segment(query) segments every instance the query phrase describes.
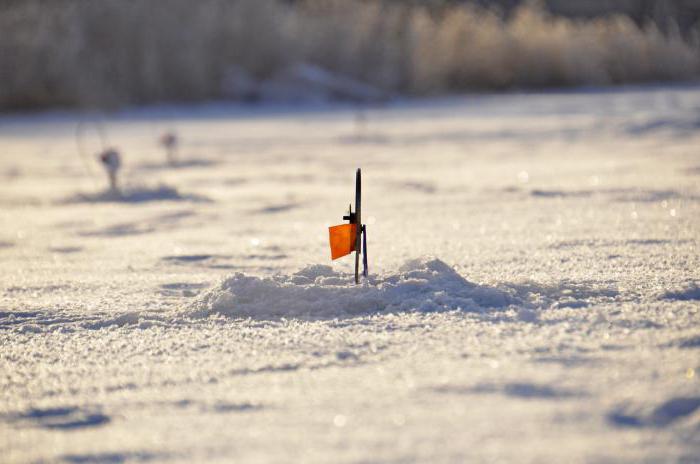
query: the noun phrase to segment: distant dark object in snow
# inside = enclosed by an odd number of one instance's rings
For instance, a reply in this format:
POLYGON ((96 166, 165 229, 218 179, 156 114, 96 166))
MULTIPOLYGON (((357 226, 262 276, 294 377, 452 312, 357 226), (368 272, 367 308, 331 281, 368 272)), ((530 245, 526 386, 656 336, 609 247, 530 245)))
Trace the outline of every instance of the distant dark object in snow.
POLYGON ((564 355, 560 356, 552 355, 542 356, 531 359, 533 360, 531 362, 547 364, 558 364, 565 367, 569 367, 589 365, 595 365, 600 363, 602 359, 593 357, 577 355, 564 355))
POLYGON ((18 167, 12 166, 7 168, 6 168, 2 174, 3 177, 7 180, 14 180, 20 177, 21 177, 22 173, 20 169, 18 167))
POLYGON ((22 423, 25 425, 35 425, 43 428, 52 429, 59 429, 66 430, 87 428, 106 424, 110 421, 110 417, 96 410, 89 409, 70 406, 71 407, 61 407, 41 409, 37 408, 33 408, 11 416, 10 419, 13 422, 22 423))
POLYGON ((249 254, 244 256, 244 259, 249 260, 279 260, 283 259, 288 258, 288 255, 280 253, 281 254, 273 254, 269 255, 265 254, 249 254))
POLYGON ((398 182, 393 185, 394 188, 398 188, 415 191, 420 193, 429 194, 433 194, 437 192, 437 188, 434 184, 430 182, 412 181, 407 181, 403 182, 398 182))
POLYGON ((506 383, 501 385, 490 383, 482 383, 472 386, 465 386, 443 385, 434 388, 434 391, 441 393, 462 394, 502 394, 508 396, 529 399, 560 399, 583 396, 583 393, 553 387, 548 385, 521 382, 517 383, 506 383))
POLYGON ((248 402, 237 403, 221 402, 217 402, 211 408, 214 412, 221 413, 246 412, 261 410, 262 406, 261 405, 248 402))
MULTIPOLYGON (((673 240, 648 238, 648 239, 607 240, 601 239, 588 239, 568 240, 560 241, 552 243, 549 247, 555 249, 573 248, 580 247, 595 247, 599 248, 612 247, 643 246, 661 246, 688 243, 690 240, 682 239, 673 240)), ((619 253, 607 256, 611 259, 620 257, 619 253)))
POLYGON ((190 194, 186 195, 180 194, 176 188, 165 185, 160 185, 156 187, 136 187, 126 188, 120 191, 110 190, 102 191, 94 193, 84 193, 78 194, 65 200, 66 203, 100 203, 107 202, 130 203, 139 203, 155 201, 187 201, 206 202, 211 201, 207 197, 190 194))
POLYGON ((51 247, 50 246, 49 251, 55 253, 67 253, 65 254, 75 253, 79 252, 83 250, 83 247, 77 246, 66 246, 64 247, 51 247))
POLYGON ((228 255, 214 254, 190 254, 188 255, 170 255, 161 257, 160 260, 164 263, 175 265, 187 265, 197 267, 203 267, 213 269, 241 269, 247 266, 241 265, 232 264, 231 261, 232 256, 228 255))
POLYGON ((110 189, 111 192, 118 193, 119 189, 118 188, 117 175, 122 163, 120 154, 115 148, 107 148, 98 154, 98 158, 106 171, 108 176, 110 189))
POLYGON ((170 166, 174 166, 177 164, 177 160, 178 138, 176 132, 170 131, 161 135, 159 140, 160 144, 164 149, 166 153, 166 157, 167 161, 170 166))
POLYGON ((691 175, 700 175, 700 166, 693 166, 695 167, 691 167, 685 170, 685 172, 691 175))
POLYGON ((257 81, 243 69, 238 67, 231 67, 225 72, 221 85, 223 95, 229 98, 246 101, 263 101, 289 103, 296 102, 323 102, 327 101, 382 102, 389 99, 389 95, 384 91, 365 83, 347 76, 332 72, 317 66, 305 63, 298 63, 282 70, 273 76, 261 82, 257 81))
POLYGON ((695 349, 700 348, 700 335, 696 335, 694 336, 688 337, 664 344, 661 346, 668 347, 677 347, 685 349, 695 349))
POLYGON ((69 464, 120 464, 126 462, 143 462, 163 460, 166 456, 143 452, 118 452, 116 453, 75 454, 67 454, 60 456, 60 462, 65 462, 69 464))
POLYGON ((252 213, 257 214, 273 214, 285 212, 290 210, 295 209, 302 205, 298 203, 291 202, 289 203, 278 204, 266 206, 252 211, 252 213))
MULTIPOLYGON (((178 159, 174 164, 164 165, 161 163, 145 163, 137 166, 141 169, 150 170, 173 169, 183 169, 214 166, 218 163, 213 160, 192 158, 190 159, 178 159)), ((210 184, 211 180, 208 181, 210 184)))
POLYGON ((115 237, 144 234, 152 232, 157 229, 153 226, 146 223, 132 223, 129 222, 125 223, 120 223, 99 229, 82 231, 78 233, 79 236, 88 237, 115 237))
POLYGON ((700 285, 694 283, 684 288, 668 291, 660 295, 660 299, 684 301, 700 300, 700 285))
POLYGON ((588 197, 594 194, 594 191, 590 190, 562 191, 564 190, 548 190, 534 189, 529 193, 533 196, 538 197, 588 197))
POLYGON ((677 135, 688 135, 700 131, 700 115, 695 116, 660 118, 628 124, 625 128, 626 132, 633 135, 642 135, 659 131, 666 130, 674 133, 677 135))
POLYGON ((692 414, 700 408, 700 397, 676 397, 668 400, 651 410, 647 407, 636 407, 630 404, 623 404, 613 409, 608 415, 608 420, 616 426, 627 427, 666 427, 679 420, 692 414))
POLYGON ((675 190, 634 189, 626 188, 611 188, 609 189, 593 189, 571 190, 552 190, 534 189, 530 191, 530 195, 534 197, 549 198, 572 198, 576 197, 585 198, 595 196, 607 196, 611 201, 622 202, 641 202, 648 203, 678 198, 684 198, 692 200, 699 199, 694 195, 687 195, 675 190))
POLYGON ((181 255, 167 256, 160 258, 165 261, 180 262, 194 262, 208 260, 216 257, 215 255, 205 254, 198 254, 194 255, 181 255))

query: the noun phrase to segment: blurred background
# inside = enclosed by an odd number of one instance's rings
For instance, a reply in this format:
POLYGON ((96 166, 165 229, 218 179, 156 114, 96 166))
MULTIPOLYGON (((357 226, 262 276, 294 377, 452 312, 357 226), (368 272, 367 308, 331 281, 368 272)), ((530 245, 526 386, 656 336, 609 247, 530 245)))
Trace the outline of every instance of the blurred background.
POLYGON ((34 110, 54 107, 107 108, 162 102, 190 102, 225 99, 238 101, 327 99, 379 100, 398 95, 423 96, 463 92, 696 80, 700 77, 700 0, 558 0, 536 1, 506 0, 196 0, 101 0, 0 0, 0 111, 34 110))

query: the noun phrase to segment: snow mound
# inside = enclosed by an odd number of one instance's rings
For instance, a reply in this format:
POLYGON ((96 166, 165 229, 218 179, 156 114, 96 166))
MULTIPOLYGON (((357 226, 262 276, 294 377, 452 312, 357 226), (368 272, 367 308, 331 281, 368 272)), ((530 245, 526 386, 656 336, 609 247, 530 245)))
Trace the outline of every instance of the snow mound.
POLYGON ((495 308, 504 308, 514 302, 510 295, 498 289, 469 282, 441 260, 433 258, 422 258, 406 262, 397 272, 372 277, 361 285, 354 285, 352 276, 334 271, 330 266, 320 265, 309 266, 291 275, 279 275, 269 278, 261 278, 237 273, 201 295, 187 308, 191 315, 201 317, 218 314, 230 317, 272 318, 293 317, 331 318, 380 312, 399 312, 416 311, 425 312, 459 310, 468 311, 482 311, 495 308))
POLYGON ((69 198, 64 201, 67 203, 100 203, 104 202, 137 203, 141 203, 155 201, 192 201, 203 202, 210 201, 205 197, 190 194, 188 195, 183 195, 174 187, 162 184, 155 187, 139 186, 130 186, 120 191, 110 190, 104 190, 93 193, 81 193, 69 198))
POLYGON ((144 163, 137 166, 141 169, 146 170, 163 170, 182 169, 210 167, 216 165, 217 161, 206 159, 188 158, 186 159, 178 159, 171 163, 166 162, 156 163, 144 163))

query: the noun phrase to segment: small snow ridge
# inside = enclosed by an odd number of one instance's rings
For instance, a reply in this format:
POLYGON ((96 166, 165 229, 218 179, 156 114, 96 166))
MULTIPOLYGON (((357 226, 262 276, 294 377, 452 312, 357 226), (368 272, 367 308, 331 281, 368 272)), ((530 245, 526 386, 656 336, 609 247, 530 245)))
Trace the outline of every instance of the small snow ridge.
POLYGON ((608 415, 608 419, 612 424, 622 427, 665 427, 694 414, 700 407, 700 397, 674 397, 655 407, 643 406, 626 403, 616 406, 608 415))
POLYGON ((172 163, 146 163, 139 165, 139 168, 146 170, 161 170, 184 169, 215 166, 217 162, 213 160, 189 158, 191 159, 176 160, 172 163))
POLYGON ((290 202, 289 203, 275 204, 269 205, 252 211, 253 214, 273 214, 286 212, 300 207, 301 205, 300 203, 290 202))
POLYGON ((156 460, 162 460, 164 456, 145 452, 118 452, 116 453, 77 454, 67 454, 60 457, 59 461, 74 464, 117 464, 127 462, 146 462, 156 460))
POLYGON ((120 191, 110 190, 105 190, 92 193, 81 193, 69 198, 64 201, 67 203, 102 203, 106 202, 110 203, 114 202, 123 203, 140 203, 156 201, 192 201, 205 202, 210 201, 208 198, 197 195, 182 195, 176 188, 166 185, 161 184, 156 187, 150 187, 140 186, 128 187, 120 191))
POLYGON ((700 118, 696 115, 691 113, 678 117, 654 118, 643 121, 627 124, 625 128, 626 132, 633 135, 643 135, 649 133, 660 131, 665 131, 674 132, 678 134, 690 134, 700 130, 700 118))
POLYGON ((433 390, 439 393, 458 394, 490 394, 499 393, 508 396, 529 399, 562 399, 583 396, 583 392, 572 391, 564 389, 560 389, 544 384, 539 384, 523 382, 519 383, 508 383, 501 385, 489 383, 481 383, 473 386, 443 385, 435 387, 433 390))
POLYGON ((27 425, 35 425, 43 428, 52 429, 70 430, 100 426, 110 422, 110 417, 97 410, 88 409, 70 406, 72 407, 60 407, 44 409, 32 409, 10 416, 11 422, 21 422, 27 425))
POLYGON ((700 285, 697 283, 693 283, 683 288, 668 291, 660 295, 660 299, 672 300, 681 301, 685 301, 700 300, 700 285))
POLYGON ((192 315, 203 317, 216 314, 232 317, 272 318, 281 317, 313 317, 330 318, 381 312, 419 311, 424 312, 457 310, 474 311, 506 307, 514 302, 511 296, 498 289, 475 284, 466 280, 453 269, 440 260, 432 257, 407 261, 397 272, 371 278, 362 285, 354 285, 352 276, 334 271, 330 266, 317 265, 309 266, 291 275, 279 275, 269 278, 260 278, 237 273, 197 298, 188 308, 192 315))

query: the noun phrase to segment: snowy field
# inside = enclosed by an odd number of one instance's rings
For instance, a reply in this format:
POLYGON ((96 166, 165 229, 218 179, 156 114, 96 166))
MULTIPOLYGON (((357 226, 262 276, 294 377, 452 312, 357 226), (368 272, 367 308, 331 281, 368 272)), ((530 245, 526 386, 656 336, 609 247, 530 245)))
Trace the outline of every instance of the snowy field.
MULTIPOLYGON (((292 108, 214 105, 130 110, 100 119, 110 142, 123 151, 122 199, 105 195, 106 178, 96 162, 86 166, 76 147, 77 112, 0 117, 0 460, 4 462, 220 462, 397 463, 429 462, 574 463, 700 463, 700 87, 670 87, 545 94, 476 96, 365 108, 337 105, 292 108), (330 262, 326 226, 338 224, 353 196, 355 167, 363 168, 363 217, 368 225, 370 279, 361 286, 351 285, 352 258, 330 262), (166 130, 176 131, 181 141, 178 167, 168 167, 156 140, 166 130)), ((82 143, 91 153, 101 148, 95 124, 83 124, 82 143)))

